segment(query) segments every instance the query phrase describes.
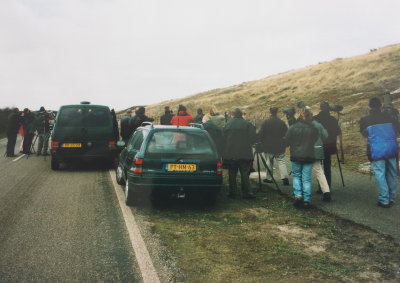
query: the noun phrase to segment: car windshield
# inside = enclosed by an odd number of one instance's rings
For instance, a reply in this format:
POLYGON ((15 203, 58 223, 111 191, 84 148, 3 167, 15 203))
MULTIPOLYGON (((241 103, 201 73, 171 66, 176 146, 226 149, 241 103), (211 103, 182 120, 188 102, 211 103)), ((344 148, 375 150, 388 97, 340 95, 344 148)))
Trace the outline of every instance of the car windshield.
POLYGON ((147 147, 146 152, 146 156, 155 156, 188 155, 213 155, 213 149, 210 143, 208 137, 204 133, 198 132, 166 131, 157 131, 152 135, 147 147))
POLYGON ((110 111, 105 107, 90 107, 78 106, 76 107, 71 107, 63 108, 60 113, 57 122, 59 126, 66 127, 99 127, 108 126, 110 122, 110 111))

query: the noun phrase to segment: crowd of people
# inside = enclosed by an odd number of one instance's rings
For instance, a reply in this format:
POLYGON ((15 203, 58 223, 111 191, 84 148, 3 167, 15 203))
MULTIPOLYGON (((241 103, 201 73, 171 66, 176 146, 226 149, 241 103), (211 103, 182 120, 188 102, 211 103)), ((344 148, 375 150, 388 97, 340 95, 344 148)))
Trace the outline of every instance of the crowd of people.
POLYGON ((35 134, 37 134, 38 144, 36 155, 49 155, 48 150, 50 134, 50 115, 42 105, 39 111, 33 112, 26 107, 21 113, 18 108, 14 108, 8 118, 7 129, 7 133, 6 131, 8 141, 5 155, 8 157, 15 157, 15 148, 18 132, 20 132, 22 139, 20 148, 20 152, 24 154, 30 155, 33 150, 32 144, 34 140, 35 134))
MULTIPOLYGON (((323 201, 330 201, 332 185, 331 168, 331 155, 337 154, 337 138, 341 133, 338 120, 330 114, 330 106, 328 102, 324 101, 319 104, 319 113, 313 116, 311 109, 307 106, 300 107, 297 113, 297 117, 291 117, 291 122, 289 127, 278 116, 279 109, 275 107, 270 107, 270 116, 262 122, 260 129, 257 134, 256 128, 247 118, 245 113, 238 108, 233 111, 231 117, 220 114, 215 106, 211 107, 208 114, 203 113, 203 109, 197 109, 197 115, 193 118, 184 105, 180 105, 175 116, 167 105, 164 113, 160 118, 160 125, 166 125, 187 126, 191 123, 201 123, 214 141, 219 154, 222 158, 224 167, 228 169, 229 181, 229 190, 228 197, 237 199, 241 194, 243 198, 252 199, 256 197, 254 191, 250 185, 249 177, 254 157, 253 146, 259 144, 266 161, 266 177, 263 181, 270 184, 276 180, 273 178, 274 162, 276 162, 282 184, 286 186, 290 185, 285 153, 289 146, 293 190, 294 188, 295 207, 309 207, 311 198, 311 175, 315 174, 323 201), (236 179, 239 171, 241 178, 241 190, 238 189, 236 179)), ((367 138, 367 154, 376 177, 379 189, 378 205, 385 208, 394 205, 396 193, 398 171, 398 149, 397 138, 400 132, 400 125, 398 119, 398 111, 392 107, 392 111, 382 111, 382 104, 379 98, 373 97, 369 101, 370 114, 360 119, 360 133, 367 138)), ((7 138, 8 138, 6 157, 13 157, 18 131, 22 131, 23 141, 21 151, 25 154, 32 154, 32 141, 36 132, 39 140, 38 145, 37 155, 48 155, 48 144, 50 132, 50 116, 43 106, 39 111, 34 113, 26 107, 22 113, 16 107, 8 118, 7 138)), ((146 116, 144 107, 136 107, 133 112, 130 108, 120 120, 120 134, 126 145, 137 128, 144 122, 154 122, 153 118, 146 116)))
MULTIPOLYGON (((165 125, 173 125, 186 126, 192 123, 202 123, 205 130, 209 132, 215 143, 218 151, 223 160, 224 167, 228 169, 229 181, 229 190, 228 197, 233 198, 241 197, 251 199, 256 197, 249 181, 249 175, 254 157, 253 148, 254 144, 260 144, 267 165, 265 183, 273 183, 274 162, 276 162, 282 184, 286 186, 290 185, 285 153, 289 146, 291 169, 291 173, 293 177, 294 201, 294 206, 305 208, 310 207, 311 193, 311 175, 315 174, 318 184, 318 193, 322 194, 322 201, 331 201, 332 178, 331 169, 331 156, 338 154, 337 143, 337 137, 342 133, 337 119, 331 115, 329 102, 324 101, 319 104, 319 113, 313 115, 309 106, 300 107, 289 128, 278 116, 279 109, 275 107, 270 107, 270 116, 262 122, 261 127, 258 132, 253 124, 247 120, 246 113, 238 108, 234 110, 229 118, 219 113, 216 107, 212 106, 208 114, 203 113, 203 109, 197 109, 197 115, 193 118, 184 105, 179 105, 177 115, 173 115, 169 106, 165 106, 165 112, 160 118, 160 124, 165 125), (239 171, 241 179, 241 190, 238 189, 236 179, 239 171)), ((379 190, 378 206, 388 208, 394 204, 396 193, 398 169, 398 152, 397 137, 400 131, 398 116, 393 116, 381 110, 382 104, 378 98, 372 98, 369 103, 371 114, 360 119, 360 131, 364 137, 368 137, 367 146, 368 156, 378 184, 379 190)), ((134 122, 139 113, 127 120, 132 115, 129 110, 121 122, 121 137, 124 123, 127 130, 130 136, 138 123, 134 122)), ((142 115, 139 121, 154 121, 152 119, 142 115)))

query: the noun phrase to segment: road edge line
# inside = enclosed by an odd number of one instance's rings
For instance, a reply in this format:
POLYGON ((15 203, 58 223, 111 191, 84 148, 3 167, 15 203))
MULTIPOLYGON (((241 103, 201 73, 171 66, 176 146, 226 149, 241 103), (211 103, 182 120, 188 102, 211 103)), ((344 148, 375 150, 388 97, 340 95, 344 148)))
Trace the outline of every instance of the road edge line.
POLYGON ((126 206, 124 201, 125 197, 119 185, 117 184, 114 170, 109 170, 112 182, 123 216, 132 246, 141 272, 142 278, 144 283, 151 282, 160 282, 159 278, 153 264, 149 253, 147 249, 144 241, 142 237, 133 214, 130 208, 126 206))
POLYGON ((19 160, 27 154, 23 154, 17 158, 11 161, 15 162, 19 160))

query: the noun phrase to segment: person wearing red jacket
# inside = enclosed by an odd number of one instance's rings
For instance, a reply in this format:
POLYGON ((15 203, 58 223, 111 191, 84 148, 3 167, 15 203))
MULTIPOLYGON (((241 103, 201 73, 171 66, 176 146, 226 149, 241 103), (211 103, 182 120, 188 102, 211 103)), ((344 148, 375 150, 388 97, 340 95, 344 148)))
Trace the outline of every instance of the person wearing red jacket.
POLYGON ((178 114, 171 119, 171 125, 182 126, 188 126, 189 124, 194 122, 194 118, 186 111, 186 107, 182 105, 179 105, 178 110, 178 114))

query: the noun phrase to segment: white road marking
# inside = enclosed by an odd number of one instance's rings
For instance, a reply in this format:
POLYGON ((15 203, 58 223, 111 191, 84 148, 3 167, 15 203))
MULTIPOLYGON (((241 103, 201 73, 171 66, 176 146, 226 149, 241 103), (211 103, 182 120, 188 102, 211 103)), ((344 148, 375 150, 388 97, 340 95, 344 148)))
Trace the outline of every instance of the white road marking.
POLYGON ((13 161, 13 162, 17 161, 26 155, 27 154, 23 154, 17 158, 11 161, 13 161))
POLYGON ((125 222, 128 232, 131 243, 134 250, 135 254, 142 276, 144 283, 151 282, 160 282, 156 271, 154 267, 151 259, 134 217, 130 208, 125 205, 125 198, 124 193, 120 186, 117 184, 114 170, 109 170, 111 178, 119 203, 125 222))

